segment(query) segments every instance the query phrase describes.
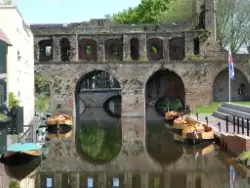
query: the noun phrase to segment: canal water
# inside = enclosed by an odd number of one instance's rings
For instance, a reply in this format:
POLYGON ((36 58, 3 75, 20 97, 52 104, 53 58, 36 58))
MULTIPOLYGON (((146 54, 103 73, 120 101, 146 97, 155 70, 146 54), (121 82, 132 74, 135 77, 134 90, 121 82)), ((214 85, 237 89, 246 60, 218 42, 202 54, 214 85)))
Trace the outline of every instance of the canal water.
POLYGON ((4 167, 7 174, 11 177, 25 180, 25 176, 34 177, 36 186, 34 187, 55 188, 59 187, 72 188, 80 187, 87 188, 148 188, 246 188, 250 186, 248 178, 234 171, 226 161, 228 156, 219 151, 218 145, 210 144, 201 146, 191 147, 180 144, 175 141, 169 125, 165 124, 163 120, 153 115, 147 117, 146 121, 142 118, 113 118, 103 113, 101 109, 92 109, 84 113, 72 136, 66 140, 54 140, 44 146, 48 152, 39 165, 37 158, 19 167, 4 167))

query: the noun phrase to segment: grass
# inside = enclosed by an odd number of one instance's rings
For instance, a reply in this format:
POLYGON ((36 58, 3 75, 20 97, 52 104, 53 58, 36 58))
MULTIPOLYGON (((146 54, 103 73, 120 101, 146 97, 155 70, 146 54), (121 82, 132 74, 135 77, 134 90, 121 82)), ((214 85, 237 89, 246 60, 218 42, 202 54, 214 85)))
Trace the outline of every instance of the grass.
MULTIPOLYGON (((205 114, 210 114, 217 109, 218 106, 226 102, 212 102, 211 104, 207 105, 202 105, 197 107, 194 111, 194 113, 205 114)), ((234 104, 243 105, 250 106, 250 101, 240 101, 238 102, 232 102, 232 104, 234 104)))
POLYGON ((245 151, 239 155, 239 159, 242 161, 244 161, 248 159, 250 159, 250 151, 245 151))

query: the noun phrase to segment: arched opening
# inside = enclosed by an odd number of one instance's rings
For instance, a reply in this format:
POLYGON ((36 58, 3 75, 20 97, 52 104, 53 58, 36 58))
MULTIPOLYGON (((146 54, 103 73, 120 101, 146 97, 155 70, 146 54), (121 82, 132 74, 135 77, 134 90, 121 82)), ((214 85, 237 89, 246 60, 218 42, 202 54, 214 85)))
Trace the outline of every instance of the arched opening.
POLYGON ((53 40, 51 39, 49 40, 43 40, 39 42, 39 61, 49 61, 53 60, 53 40))
POLYGON ((120 119, 118 118, 121 114, 121 94, 120 96, 121 89, 120 84, 117 79, 112 76, 108 73, 104 71, 100 70, 95 70, 85 75, 79 79, 76 85, 75 95, 76 117, 76 145, 78 153, 84 159, 94 163, 103 163, 111 160, 119 154, 121 146, 121 132, 120 119))
MULTIPOLYGON (((185 88, 183 83, 181 77, 172 71, 171 71, 167 69, 165 70, 160 70, 158 71, 150 77, 146 85, 146 104, 147 108, 155 108, 159 115, 164 115, 166 111, 167 111, 170 104, 175 104, 174 103, 174 101, 180 101, 184 106, 185 102, 185 88)), ((176 107, 172 105, 172 110, 178 110, 173 108, 180 108, 179 107, 179 103, 176 103, 176 107)))
POLYGON ((105 59, 108 60, 118 60, 122 61, 123 59, 123 40, 121 39, 109 39, 105 41, 105 59))
POLYGON ((60 47, 61 57, 61 61, 69 61, 70 59, 70 50, 71 46, 70 48, 70 43, 69 39, 65 38, 62 38, 60 41, 60 47))
POLYGON ((147 52, 148 60, 152 60, 155 61, 163 59, 163 40, 162 40, 158 38, 152 38, 148 40, 147 41, 147 52))
POLYGON ((78 41, 79 47, 79 59, 84 60, 91 61, 91 60, 93 61, 97 61, 97 44, 95 40, 91 39, 81 39, 78 41))
POLYGON ((136 38, 132 38, 130 41, 130 56, 132 60, 138 60, 139 58, 139 40, 136 38))
MULTIPOLYGON (((249 84, 247 79, 243 73, 237 69, 235 69, 235 76, 234 80, 231 80, 231 100, 234 101, 245 101, 250 99, 250 89, 249 84)), ((228 69, 225 69, 218 74, 214 81, 213 86, 213 101, 216 102, 224 102, 229 100, 229 78, 228 69)))
POLYGON ((201 11, 198 17, 198 21, 197 28, 201 29, 205 29, 205 5, 203 5, 205 4, 201 5, 200 9, 201 7, 201 11))
POLYGON ((181 60, 185 58, 185 42, 184 37, 174 37, 169 40, 169 54, 170 60, 181 60))

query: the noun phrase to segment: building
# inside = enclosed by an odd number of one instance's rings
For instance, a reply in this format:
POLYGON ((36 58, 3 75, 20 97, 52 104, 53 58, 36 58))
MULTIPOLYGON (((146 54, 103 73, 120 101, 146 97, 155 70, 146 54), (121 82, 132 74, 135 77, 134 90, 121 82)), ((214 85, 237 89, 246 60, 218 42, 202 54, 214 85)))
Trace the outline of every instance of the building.
POLYGON ((15 6, 12 1, 6 1, 2 0, 0 3, 0 17, 5 19, 0 19, 0 27, 7 37, 12 45, 8 49, 7 60, 5 65, 1 65, 1 69, 5 69, 7 75, 6 80, 7 87, 6 88, 3 86, 1 103, 7 100, 8 94, 13 91, 20 101, 20 106, 24 106, 24 125, 28 125, 34 116, 34 78, 34 64, 33 35, 31 31, 28 26, 24 22, 22 16, 19 11, 15 6))
MULTIPOLYGON (((126 25, 117 24, 105 19, 93 19, 87 22, 64 24, 39 24, 30 26, 34 35, 35 57, 35 69, 51 82, 51 110, 80 114, 88 102, 97 100, 83 99, 79 96, 84 89, 92 90, 93 84, 83 84, 87 80, 100 82, 105 80, 109 84, 103 83, 109 88, 111 84, 109 75, 115 78, 120 83, 122 116, 145 116, 145 105, 153 105, 155 101, 163 97, 174 97, 182 99, 192 110, 199 105, 208 104, 213 101, 228 101, 228 54, 216 43, 216 0, 211 0, 194 1, 193 7, 198 7, 195 2, 202 2, 201 8, 194 9, 196 13, 191 21, 182 23, 172 23, 160 25, 152 24, 126 25)), ((249 100, 250 89, 248 79, 248 57, 235 55, 234 58, 236 79, 232 85, 232 101, 249 100)), ((98 100, 104 103, 108 96, 98 100)))

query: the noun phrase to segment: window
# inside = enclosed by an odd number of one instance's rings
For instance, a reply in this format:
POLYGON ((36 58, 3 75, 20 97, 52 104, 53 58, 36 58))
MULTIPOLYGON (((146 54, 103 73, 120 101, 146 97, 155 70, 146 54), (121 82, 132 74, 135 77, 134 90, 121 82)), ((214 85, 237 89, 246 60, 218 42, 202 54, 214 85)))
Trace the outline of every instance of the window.
POLYGON ((113 179, 113 188, 119 188, 119 178, 115 177, 113 179))
POLYGON ((114 54, 118 54, 118 45, 116 44, 112 44, 111 47, 111 53, 114 54))
POLYGON ((53 188, 53 180, 50 176, 49 178, 46 178, 46 188, 53 188))
POLYGON ((50 46, 45 46, 45 55, 47 56, 51 56, 52 54, 52 47, 50 46))
POLYGON ((87 47, 86 45, 84 50, 86 55, 91 55, 93 50, 92 46, 91 45, 87 45, 87 47))
POLYGON ((94 187, 93 184, 93 178, 92 177, 88 177, 87 182, 87 187, 89 188, 93 188, 94 187))
POLYGON ((104 25, 102 20, 99 20, 98 23, 99 26, 103 26, 104 25))

